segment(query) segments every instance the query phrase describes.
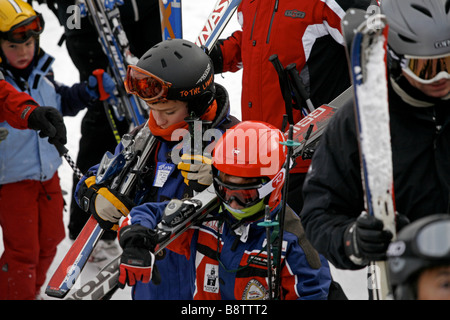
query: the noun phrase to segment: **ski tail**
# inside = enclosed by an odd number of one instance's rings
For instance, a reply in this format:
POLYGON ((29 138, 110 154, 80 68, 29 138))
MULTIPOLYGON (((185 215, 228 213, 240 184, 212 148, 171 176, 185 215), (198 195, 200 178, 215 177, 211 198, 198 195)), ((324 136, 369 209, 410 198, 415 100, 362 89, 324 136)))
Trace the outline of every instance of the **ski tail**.
POLYGON ((47 295, 58 298, 64 298, 71 288, 72 288, 81 272, 86 264, 90 254, 98 241, 104 232, 97 223, 97 222, 92 215, 61 262, 48 283, 45 292, 47 295))
MULTIPOLYGON (((387 41, 388 27, 384 16, 377 14, 367 17, 351 32, 343 32, 348 35, 354 33, 351 50, 349 54, 350 62, 350 70, 354 87, 356 124, 358 132, 361 166, 361 172, 367 212, 383 222, 385 230, 389 230, 395 237, 396 232, 395 215, 395 206, 393 184, 392 150, 391 145, 386 61, 387 51, 387 41)), ((389 281, 385 261, 377 261, 371 263, 368 269, 368 280, 369 298, 378 300, 387 298, 390 294, 389 281)), ((350 20, 361 19, 362 13, 351 8, 344 19, 343 28, 356 24, 350 20)))
POLYGON ((159 0, 159 4, 161 21, 162 39, 165 40, 177 38, 179 39, 183 38, 182 21, 182 0, 159 0))
POLYGON ((217 0, 217 1, 203 28, 201 30, 197 38, 196 43, 199 46, 204 46, 209 51, 211 50, 229 21, 233 15, 242 0, 217 0))

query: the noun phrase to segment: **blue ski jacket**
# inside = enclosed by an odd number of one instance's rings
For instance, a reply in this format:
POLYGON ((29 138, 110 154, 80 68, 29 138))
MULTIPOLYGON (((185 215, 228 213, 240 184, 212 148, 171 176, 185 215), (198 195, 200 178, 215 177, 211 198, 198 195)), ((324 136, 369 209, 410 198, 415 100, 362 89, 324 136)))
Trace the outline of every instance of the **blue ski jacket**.
MULTIPOLYGON (((191 268, 195 267, 196 274, 194 300, 262 300, 268 298, 268 279, 266 243, 266 228, 257 224, 265 219, 247 223, 238 228, 231 228, 231 215, 225 210, 217 209, 206 218, 201 226, 192 228, 182 234, 171 243, 167 248, 173 251, 186 256, 191 264, 191 268)), ((307 300, 326 300, 331 282, 331 276, 328 262, 314 250, 306 238, 298 216, 289 208, 286 213, 283 237, 281 264, 281 299, 292 300, 296 299, 307 300)), ((134 208, 130 214, 135 222, 153 229, 161 219, 167 203, 147 203, 134 208)), ((272 211, 272 221, 282 209, 280 205, 272 211)), ((162 276, 162 283, 166 279, 162 276)))

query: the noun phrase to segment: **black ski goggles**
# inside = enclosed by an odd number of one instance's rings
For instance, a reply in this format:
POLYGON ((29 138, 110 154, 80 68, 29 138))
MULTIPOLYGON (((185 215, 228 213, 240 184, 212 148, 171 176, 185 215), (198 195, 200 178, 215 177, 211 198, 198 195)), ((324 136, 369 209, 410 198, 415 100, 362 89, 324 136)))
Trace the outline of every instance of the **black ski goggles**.
POLYGON ((129 65, 127 69, 127 73, 126 78, 124 82, 125 88, 127 92, 136 95, 148 103, 156 103, 162 101, 167 101, 167 97, 169 90, 169 88, 173 85, 169 82, 167 82, 149 72, 138 67, 133 65, 129 65))
POLYGON ((19 23, 14 26, 7 32, 2 32, 2 38, 9 41, 13 43, 23 43, 27 41, 31 36, 36 36, 42 33, 44 28, 44 20, 41 14, 38 14, 25 20, 19 23))
POLYGON ((406 256, 404 257, 413 256, 420 256, 426 259, 439 259, 450 260, 450 220, 437 220, 425 225, 418 230, 415 237, 410 242, 400 241, 400 240, 392 243, 389 247, 388 252, 388 256, 394 257, 406 256))
POLYGON ((423 58, 405 57, 403 66, 403 70, 410 76, 414 79, 424 84, 429 84, 442 79, 450 79, 450 55, 445 56, 437 58, 423 58))

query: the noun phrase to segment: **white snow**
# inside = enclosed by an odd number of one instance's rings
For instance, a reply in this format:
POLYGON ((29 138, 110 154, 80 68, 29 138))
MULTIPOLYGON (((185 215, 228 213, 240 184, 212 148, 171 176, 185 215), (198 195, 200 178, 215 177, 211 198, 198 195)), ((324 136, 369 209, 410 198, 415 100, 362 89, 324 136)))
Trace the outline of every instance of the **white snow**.
MULTIPOLYGON (((44 16, 46 23, 45 30, 41 38, 41 45, 44 50, 55 57, 54 69, 56 80, 68 85, 78 82, 79 77, 78 72, 68 55, 65 45, 58 47, 57 43, 63 33, 63 29, 59 24, 54 14, 44 5, 38 5, 36 1, 32 5, 44 16)), ((183 37, 194 42, 213 7, 216 0, 183 0, 183 37)), ((367 289, 366 282, 367 273, 365 269, 358 271, 339 270, 332 267, 333 278, 341 284, 349 299, 367 299, 367 289)), ((241 72, 217 75, 215 81, 225 86, 229 93, 232 113, 240 119, 241 72)), ((68 131, 68 142, 66 146, 72 158, 76 159, 80 134, 80 125, 84 112, 80 112, 76 117, 66 117, 65 121, 68 131)), ((58 247, 58 252, 47 275, 47 281, 51 277, 70 246, 72 242, 67 237, 58 247)), ((59 171, 63 190, 70 193, 72 189, 72 170, 64 159, 63 164, 59 171)), ((89 263, 80 276, 81 283, 92 279, 98 273, 98 267, 89 263)), ((235 15, 230 21, 222 36, 228 36, 235 30, 240 28, 235 15)), ((127 300, 131 298, 130 287, 123 290, 118 290, 113 299, 127 300)), ((63 224, 68 225, 69 214, 65 211, 63 224)), ((52 299, 44 294, 46 283, 42 288, 42 298, 47 299, 52 299)), ((0 241, 0 254, 4 251, 3 241, 0 241)), ((70 194, 65 195, 66 203, 70 204, 70 194)))

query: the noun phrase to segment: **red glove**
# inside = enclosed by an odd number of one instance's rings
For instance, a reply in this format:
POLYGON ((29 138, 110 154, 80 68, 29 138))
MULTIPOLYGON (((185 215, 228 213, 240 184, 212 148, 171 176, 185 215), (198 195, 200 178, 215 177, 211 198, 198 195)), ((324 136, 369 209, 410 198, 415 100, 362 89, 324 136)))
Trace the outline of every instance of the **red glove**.
POLYGON ((139 225, 132 225, 121 228, 119 232, 119 243, 123 249, 119 271, 119 287, 124 289, 125 285, 134 286, 137 280, 147 284, 151 279, 156 286, 161 283, 161 278, 157 268, 154 264, 155 258, 153 251, 157 242, 157 236, 155 231, 139 225))

